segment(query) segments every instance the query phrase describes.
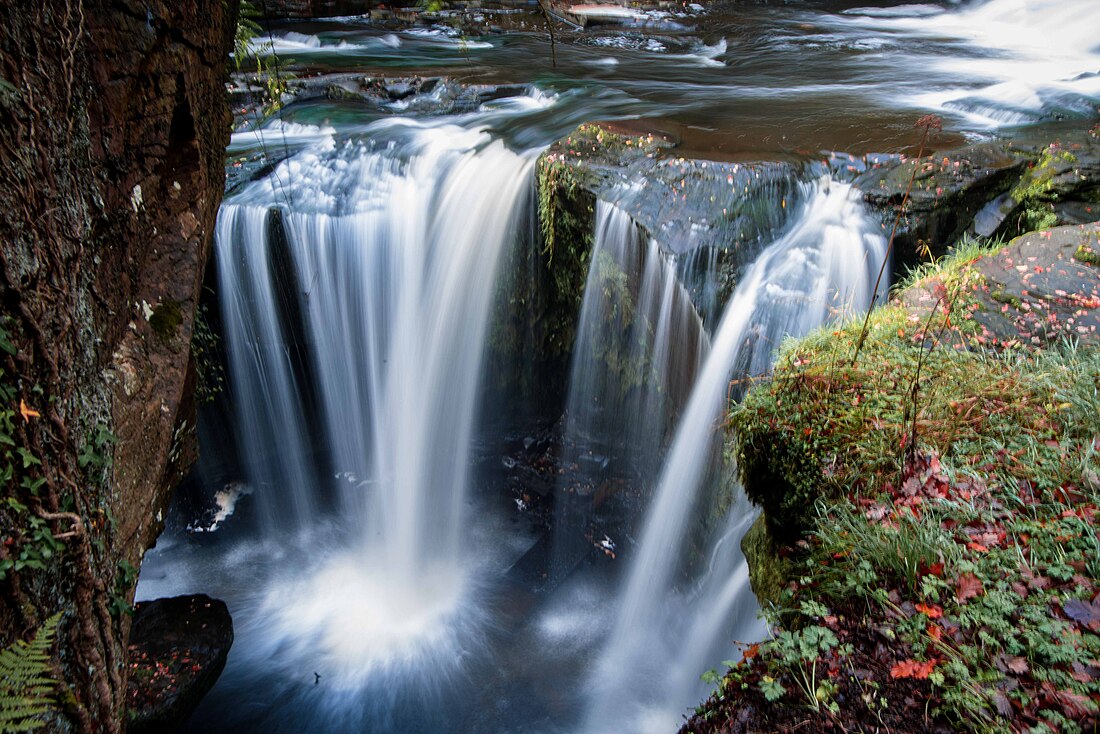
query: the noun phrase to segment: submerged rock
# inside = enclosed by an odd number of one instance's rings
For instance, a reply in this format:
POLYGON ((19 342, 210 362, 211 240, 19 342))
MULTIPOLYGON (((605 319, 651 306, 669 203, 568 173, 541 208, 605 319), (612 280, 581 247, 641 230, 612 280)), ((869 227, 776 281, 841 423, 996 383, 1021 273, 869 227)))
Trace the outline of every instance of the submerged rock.
POLYGON ((206 693, 211 689, 223 670, 233 639, 232 619, 224 602, 204 595, 195 595, 159 599, 136 604, 129 646, 129 675, 127 688, 128 730, 132 734, 173 732, 190 716, 206 693))

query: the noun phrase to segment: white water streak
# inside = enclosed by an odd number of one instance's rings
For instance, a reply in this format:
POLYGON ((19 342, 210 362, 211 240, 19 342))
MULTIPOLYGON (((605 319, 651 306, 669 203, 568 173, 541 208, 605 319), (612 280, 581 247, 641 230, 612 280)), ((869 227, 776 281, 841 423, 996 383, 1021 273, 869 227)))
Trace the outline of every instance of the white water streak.
POLYGON ((320 486, 339 498, 351 552, 314 577, 325 581, 324 593, 309 583, 293 591, 272 589, 272 634, 286 638, 286 649, 314 650, 336 661, 347 657, 346 673, 367 672, 372 651, 392 659, 403 637, 434 625, 412 624, 409 609, 424 607, 437 622, 448 613, 438 605, 463 598, 462 583, 471 566, 465 534, 469 453, 491 303, 502 253, 515 241, 518 215, 528 203, 535 154, 517 155, 476 129, 409 124, 394 143, 379 151, 359 144, 321 145, 284 162, 269 180, 253 183, 222 209, 218 239, 221 282, 234 387, 250 477, 268 517, 270 534, 319 526, 325 514, 315 500, 320 486), (286 251, 276 258, 268 234, 269 209, 280 208, 286 251), (308 405, 296 386, 308 373, 318 405, 308 405), (300 337, 301 364, 293 365, 287 341, 300 337), (340 579, 361 588, 342 605, 340 579), (278 294, 278 286, 294 283, 299 292, 278 294), (318 426, 320 441, 306 434, 306 425, 318 426), (284 259, 293 271, 274 278, 284 259), (302 335, 288 313, 300 313, 302 335), (318 466, 332 466, 328 476, 320 477, 318 466), (316 449, 329 452, 318 460, 311 456, 316 449))
POLYGON ((733 605, 750 596, 747 574, 738 546, 752 516, 743 498, 739 499, 722 540, 727 549, 722 563, 686 592, 676 575, 682 566, 689 521, 710 466, 731 374, 759 374, 769 367, 781 338, 801 335, 833 319, 868 308, 873 282, 886 247, 878 228, 871 223, 848 185, 825 180, 816 184, 791 230, 766 249, 745 273, 726 309, 662 470, 661 477, 620 604, 618 618, 596 673, 585 730, 599 731, 618 721, 618 727, 643 732, 648 722, 666 723, 702 693, 691 683, 707 666, 716 645, 729 655, 734 651, 720 633, 728 627, 733 605), (638 720, 630 723, 622 718, 629 711, 638 711, 638 720))

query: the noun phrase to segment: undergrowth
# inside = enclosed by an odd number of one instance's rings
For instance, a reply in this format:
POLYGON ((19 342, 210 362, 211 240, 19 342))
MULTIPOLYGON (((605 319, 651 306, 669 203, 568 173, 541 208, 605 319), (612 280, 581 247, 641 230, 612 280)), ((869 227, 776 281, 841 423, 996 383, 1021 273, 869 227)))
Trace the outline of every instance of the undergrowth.
POLYGON ((860 322, 825 329, 782 346, 773 378, 751 390, 731 417, 746 491, 764 509, 770 533, 789 547, 793 575, 770 614, 774 638, 746 651, 746 660, 728 673, 711 703, 716 706, 755 691, 767 700, 798 704, 829 719, 840 689, 857 692, 864 720, 919 707, 912 685, 930 686, 925 720, 947 728, 986 732, 1092 732, 1100 721, 1100 539, 1096 528, 1100 491, 1100 351, 1067 343, 1043 351, 982 349, 972 339, 967 264, 989 248, 967 244, 946 263, 912 273, 905 285, 929 288, 928 277, 935 275, 932 307, 919 315, 897 302, 874 312, 858 363, 848 361, 860 336, 860 322), (791 639, 820 627, 814 638, 830 641, 813 659, 791 639))

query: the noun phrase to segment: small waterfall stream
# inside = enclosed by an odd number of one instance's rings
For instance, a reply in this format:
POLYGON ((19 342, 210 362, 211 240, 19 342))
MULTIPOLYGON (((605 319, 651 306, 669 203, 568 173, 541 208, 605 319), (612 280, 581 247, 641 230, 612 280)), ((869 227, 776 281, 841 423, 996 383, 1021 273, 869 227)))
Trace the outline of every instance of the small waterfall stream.
POLYGON ((766 372, 781 339, 801 335, 833 319, 868 308, 873 285, 886 245, 878 227, 868 218, 850 186, 826 179, 808 185, 803 207, 789 231, 764 250, 742 278, 724 312, 662 468, 658 484, 618 607, 617 618, 593 679, 586 731, 601 731, 624 722, 624 712, 636 713, 628 728, 633 731, 667 731, 674 728, 681 712, 702 694, 693 675, 717 664, 715 647, 731 656, 730 639, 758 639, 761 630, 750 614, 730 615, 734 605, 751 597, 739 543, 754 514, 737 487, 725 530, 718 536, 724 552, 711 554, 712 561, 695 582, 678 577, 690 549, 688 525, 714 465, 716 431, 720 431, 730 378, 766 372), (731 636, 722 641, 721 632, 729 631, 731 636))
POLYGON ((645 477, 657 474, 669 423, 682 407, 708 348, 708 338, 690 298, 680 284, 673 263, 627 214, 612 204, 599 200, 596 207, 594 241, 574 347, 565 412, 562 466, 577 469, 564 476, 557 490, 555 524, 555 572, 568 573, 591 547, 583 536, 598 484, 611 465, 625 465, 634 476, 645 477))

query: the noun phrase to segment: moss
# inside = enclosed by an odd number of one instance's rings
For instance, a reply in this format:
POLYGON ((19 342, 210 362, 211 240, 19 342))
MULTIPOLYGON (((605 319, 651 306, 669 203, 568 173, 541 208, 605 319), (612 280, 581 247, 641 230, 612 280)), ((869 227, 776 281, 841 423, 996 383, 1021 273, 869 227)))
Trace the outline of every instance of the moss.
POLYGON ((164 342, 170 341, 177 333, 182 323, 182 312, 180 303, 172 300, 166 300, 157 306, 149 318, 149 323, 155 334, 164 342))
POLYGON ((821 468, 822 463, 813 444, 803 440, 794 430, 773 429, 771 423, 763 425, 756 422, 760 414, 747 405, 748 410, 741 410, 734 417, 737 439, 738 465, 746 495, 757 505, 763 508, 770 535, 785 542, 795 539, 812 523, 814 501, 823 493, 824 483, 821 468))
POLYGON ((1055 190, 1055 180, 1067 164, 1077 163, 1077 157, 1063 149, 1056 143, 1045 148, 1035 163, 1021 178, 1011 192, 1011 196, 1023 209, 1020 224, 1021 231, 1031 231, 1045 228, 1055 225, 1059 219, 1052 205, 1059 197, 1055 190))
POLYGON ((1083 245, 1079 246, 1074 254, 1074 258, 1080 262, 1095 266, 1100 266, 1100 252, 1087 245, 1083 245))
POLYGON ((994 301, 1010 305, 1014 308, 1019 309, 1022 304, 1021 300, 1017 297, 1011 294, 1006 293, 1003 289, 999 289, 991 291, 990 296, 994 301))
POLYGON ((756 597, 762 604, 771 603, 778 603, 781 593, 795 573, 796 565, 793 561, 780 555, 779 548, 768 529, 766 518, 762 513, 757 519, 741 541, 741 548, 748 564, 751 586, 756 597))
POLYGON ((576 324, 587 275, 593 242, 595 197, 580 181, 573 166, 566 163, 560 154, 549 152, 539 159, 536 172, 538 232, 524 247, 514 248, 502 265, 502 277, 498 279, 497 307, 490 336, 490 370, 494 378, 494 388, 509 399, 532 400, 548 409, 563 400, 569 360, 575 338, 576 324))

